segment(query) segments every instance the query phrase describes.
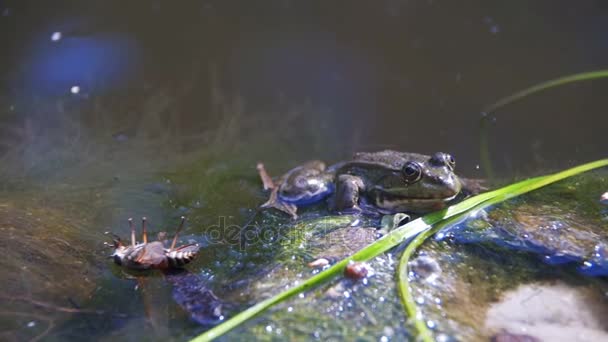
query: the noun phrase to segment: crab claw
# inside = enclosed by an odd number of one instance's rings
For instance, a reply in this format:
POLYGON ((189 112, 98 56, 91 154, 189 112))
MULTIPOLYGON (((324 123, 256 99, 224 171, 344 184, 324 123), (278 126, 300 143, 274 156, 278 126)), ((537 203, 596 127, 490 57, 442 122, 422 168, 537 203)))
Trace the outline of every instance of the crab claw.
MULTIPOLYGON (((112 239, 112 245, 111 245, 113 248, 117 248, 123 246, 123 244, 119 236, 112 232, 108 231, 103 234, 107 235, 111 235, 112 239)), ((104 244, 109 245, 111 244, 104 242, 104 244)))

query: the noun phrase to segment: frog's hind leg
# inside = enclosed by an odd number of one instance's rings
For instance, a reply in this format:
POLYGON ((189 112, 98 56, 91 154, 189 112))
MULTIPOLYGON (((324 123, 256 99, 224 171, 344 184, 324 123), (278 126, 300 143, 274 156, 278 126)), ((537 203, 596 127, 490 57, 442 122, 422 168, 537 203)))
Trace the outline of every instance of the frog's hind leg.
POLYGON ((486 185, 486 181, 481 179, 460 178, 460 182, 462 183, 462 187, 461 194, 466 197, 478 194, 485 191, 490 190, 486 185))
POLYGON ((263 184, 264 190, 270 190, 275 188, 276 186, 273 181, 269 174, 267 172, 265 168, 263 163, 259 162, 256 166, 256 170, 257 168, 258 172, 263 184))
POLYGON ((297 219, 297 207, 295 204, 289 203, 282 201, 278 198, 278 188, 273 188, 271 192, 270 197, 267 202, 266 202, 259 207, 264 208, 274 208, 290 215, 294 220, 297 219))
POLYGON ((338 176, 335 195, 331 201, 330 205, 334 211, 342 213, 359 213, 363 211, 359 206, 359 195, 362 190, 364 190, 364 185, 362 180, 358 177, 352 175, 344 174, 338 176))
POLYGON ((278 194, 279 187, 275 184, 270 176, 265 169, 263 163, 258 163, 256 167, 263 184, 264 190, 271 190, 270 197, 265 203, 260 206, 260 208, 274 208, 278 210, 286 213, 290 215, 293 219, 297 219, 297 206, 294 204, 284 202, 279 199, 278 194))

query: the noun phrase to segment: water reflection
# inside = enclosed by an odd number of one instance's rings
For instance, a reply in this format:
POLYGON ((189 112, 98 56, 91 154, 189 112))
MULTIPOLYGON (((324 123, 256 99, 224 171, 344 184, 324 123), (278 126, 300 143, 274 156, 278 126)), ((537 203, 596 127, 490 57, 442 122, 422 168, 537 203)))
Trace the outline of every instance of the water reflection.
POLYGON ((31 43, 31 50, 29 55, 24 57, 22 67, 25 71, 24 79, 26 92, 47 95, 78 94, 82 90, 87 93, 100 93, 122 89, 131 82, 131 78, 135 76, 139 62, 139 49, 136 42, 126 34, 79 36, 72 36, 68 33, 54 32, 49 42, 38 39, 31 43))

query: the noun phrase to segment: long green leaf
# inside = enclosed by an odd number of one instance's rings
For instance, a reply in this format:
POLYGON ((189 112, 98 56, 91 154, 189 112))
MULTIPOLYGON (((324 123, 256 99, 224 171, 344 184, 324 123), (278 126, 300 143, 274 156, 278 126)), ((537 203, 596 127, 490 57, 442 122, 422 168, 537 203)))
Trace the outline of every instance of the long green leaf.
MULTIPOLYGON (((433 225, 451 217, 461 214, 480 204, 500 195, 509 198, 508 189, 514 189, 516 185, 523 186, 537 180, 545 180, 553 175, 524 181, 504 188, 477 195, 448 208, 427 215, 412 221, 394 230, 380 239, 360 250, 348 258, 342 260, 326 270, 312 277, 300 284, 261 302, 241 312, 225 322, 203 333, 192 340, 197 342, 210 341, 224 334, 269 308, 295 295, 313 288, 343 273, 344 268, 351 260, 358 261, 365 261, 383 253, 422 232, 428 231, 433 225)), ((608 159, 590 163, 559 173, 573 175, 590 169, 608 165, 608 159)), ((565 177, 552 180, 556 181, 565 177)))
POLYGON ((595 71, 574 74, 543 82, 530 87, 503 98, 488 106, 483 111, 486 113, 491 113, 498 109, 530 95, 545 90, 567 84, 576 82, 608 77, 608 70, 599 70, 595 71))
POLYGON ((518 100, 525 98, 535 93, 556 87, 571 83, 608 77, 608 69, 594 71, 574 74, 543 82, 517 92, 509 96, 503 98, 483 109, 483 115, 480 120, 480 162, 487 178, 494 179, 494 174, 489 152, 488 129, 488 122, 490 115, 495 111, 518 100))
POLYGON ((415 237, 406 248, 401 256, 397 272, 398 285, 398 289, 402 303, 408 316, 414 321, 414 325, 420 338, 426 342, 430 342, 434 341, 430 331, 427 327, 422 315, 419 311, 411 293, 408 281, 408 263, 411 257, 423 242, 442 228, 463 220, 467 218, 469 213, 478 211, 511 198, 518 196, 583 172, 608 165, 608 159, 603 159, 566 170, 555 174, 533 178, 516 183, 485 194, 492 194, 487 200, 477 203, 470 207, 466 200, 451 207, 468 206, 467 211, 447 218, 436 225, 432 228, 423 232, 415 237))

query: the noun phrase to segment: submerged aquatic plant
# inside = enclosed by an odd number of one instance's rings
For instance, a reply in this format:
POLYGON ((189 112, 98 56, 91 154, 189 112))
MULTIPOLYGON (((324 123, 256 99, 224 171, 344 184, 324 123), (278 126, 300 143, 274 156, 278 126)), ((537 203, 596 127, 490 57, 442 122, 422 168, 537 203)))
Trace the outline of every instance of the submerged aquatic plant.
POLYGON ((399 288, 403 304, 409 316, 413 321, 419 335, 426 341, 432 341, 430 332, 421 318, 415 303, 412 298, 407 281, 406 263, 419 246, 430 236, 443 227, 462 219, 472 212, 543 187, 553 183, 599 167, 608 166, 608 158, 585 164, 557 173, 521 181, 499 189, 477 195, 447 208, 424 216, 399 227, 378 240, 316 275, 298 285, 265 300, 245 310, 223 323, 205 332, 191 341, 210 341, 224 334, 271 307, 282 302, 295 295, 313 288, 343 273, 345 267, 352 261, 365 261, 375 257, 414 237, 414 239, 404 252, 398 270, 398 276, 400 281, 399 288))

